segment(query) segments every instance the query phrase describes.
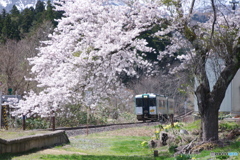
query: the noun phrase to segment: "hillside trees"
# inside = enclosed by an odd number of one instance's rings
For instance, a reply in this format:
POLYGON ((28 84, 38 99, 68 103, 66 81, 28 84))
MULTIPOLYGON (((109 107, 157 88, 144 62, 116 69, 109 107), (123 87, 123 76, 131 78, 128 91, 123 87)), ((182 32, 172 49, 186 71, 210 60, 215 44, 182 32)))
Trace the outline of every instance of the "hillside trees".
POLYGON ((52 23, 56 22, 54 20, 54 18, 58 18, 57 17, 55 14, 53 8, 54 10, 54 6, 51 4, 50 0, 48 0, 47 3, 46 16, 46 20, 52 21, 52 23))
POLYGON ((25 80, 24 76, 27 75, 28 69, 29 71, 29 66, 26 62, 25 57, 27 56, 24 49, 28 43, 19 42, 12 40, 10 40, 5 43, 5 45, 0 45, 1 52, 0 53, 1 57, 0 59, 1 77, 1 81, 4 85, 1 87, 5 88, 4 91, 5 94, 10 94, 6 91, 11 88, 12 92, 11 94, 21 94, 26 90, 27 90, 30 83, 29 82, 25 80))
MULTIPOLYGON (((8 89, 13 90, 13 94, 17 93, 23 95, 25 91, 35 88, 36 84, 25 80, 24 76, 30 77, 29 73, 30 67, 26 58, 29 58, 37 55, 37 51, 36 48, 40 46, 40 41, 47 40, 48 38, 48 34, 52 33, 55 23, 53 24, 54 19, 58 16, 58 19, 60 14, 53 10, 55 7, 51 7, 46 10, 43 2, 40 3, 36 9, 36 12, 33 7, 27 8, 20 12, 15 5, 13 7, 8 14, 4 9, 0 15, 0 57, 1 66, 0 73, 0 81, 4 84, 2 86, 4 94, 8 94, 8 89), (44 17, 46 12, 51 12, 52 16, 48 17, 44 17), (42 16, 41 21, 36 19, 42 16)), ((48 2, 49 7, 52 3, 48 2)))
POLYGON ((17 5, 13 5, 12 10, 11 8, 10 12, 13 17, 15 17, 19 16, 20 12, 16 6, 17 5))
POLYGON ((17 40, 17 41, 24 38, 28 35, 29 32, 33 31, 39 27, 45 21, 51 21, 56 27, 57 23, 57 22, 53 20, 56 19, 61 18, 62 13, 61 12, 56 12, 54 9, 53 5, 52 5, 49 0, 46 4, 44 2, 40 1, 38 1, 35 7, 26 8, 22 11, 20 12, 15 5, 14 5, 10 11, 10 13, 6 13, 6 10, 3 9, 2 14, 0 14, 0 40, 3 44, 4 43, 9 39, 13 40, 17 40))
POLYGON ((12 89, 12 93, 14 94, 16 93, 20 95, 23 95, 25 91, 35 88, 36 84, 34 82, 28 81, 25 79, 26 75, 29 79, 31 77, 29 74, 30 67, 26 58, 28 58, 36 56, 38 51, 36 49, 40 44, 39 40, 47 40, 47 35, 51 33, 52 33, 53 29, 54 28, 52 23, 48 21, 47 21, 40 25, 39 27, 32 35, 18 41, 14 40, 7 40, 4 44, 0 44, 0 80, 3 84, 2 88, 4 88, 3 93, 8 94, 7 90, 10 88, 12 89))
POLYGON ((23 34, 26 33, 30 32, 30 28, 32 28, 32 24, 34 19, 34 10, 31 6, 30 8, 27 8, 22 11, 22 14, 20 27, 21 31, 23 34))

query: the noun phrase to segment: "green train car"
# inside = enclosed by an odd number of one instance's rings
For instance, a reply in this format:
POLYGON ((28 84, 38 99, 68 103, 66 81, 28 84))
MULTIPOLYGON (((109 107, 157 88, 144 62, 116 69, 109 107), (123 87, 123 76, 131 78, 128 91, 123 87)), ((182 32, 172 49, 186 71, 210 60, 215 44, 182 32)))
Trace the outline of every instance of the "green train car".
POLYGON ((144 121, 148 120, 155 121, 163 121, 167 120, 169 115, 174 114, 174 99, 169 98, 164 96, 158 95, 151 93, 147 93, 149 94, 140 94, 135 96, 135 112, 139 121, 144 121))

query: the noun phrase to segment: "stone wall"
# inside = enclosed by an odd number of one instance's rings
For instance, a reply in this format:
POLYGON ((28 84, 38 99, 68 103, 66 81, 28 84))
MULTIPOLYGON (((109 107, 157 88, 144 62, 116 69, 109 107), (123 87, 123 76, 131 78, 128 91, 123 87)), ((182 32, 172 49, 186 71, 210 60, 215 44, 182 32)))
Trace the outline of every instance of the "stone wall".
POLYGON ((35 135, 31 136, 8 140, 0 139, 0 154, 5 153, 14 153, 27 151, 33 149, 39 149, 48 147, 58 145, 69 143, 69 140, 66 134, 65 135, 65 131, 59 130, 61 131, 55 131, 50 133, 44 134, 35 135))

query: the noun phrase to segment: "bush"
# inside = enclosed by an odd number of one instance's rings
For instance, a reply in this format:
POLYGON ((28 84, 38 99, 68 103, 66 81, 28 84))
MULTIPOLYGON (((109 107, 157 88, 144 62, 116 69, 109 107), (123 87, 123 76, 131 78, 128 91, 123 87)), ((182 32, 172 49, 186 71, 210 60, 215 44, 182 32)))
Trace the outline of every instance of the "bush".
POLYGON ((220 112, 218 118, 220 120, 222 120, 226 118, 230 118, 233 117, 229 114, 222 112, 220 112))
POLYGON ((65 109, 58 112, 56 112, 56 126, 61 127, 75 127, 80 125, 84 125, 88 124, 93 125, 102 124, 106 124, 107 120, 108 119, 104 116, 100 115, 102 113, 94 113, 90 111, 88 113, 86 108, 81 106, 82 105, 68 105, 63 108, 65 109))
POLYGON ((175 149, 179 146, 175 145, 171 145, 173 146, 170 146, 168 150, 169 150, 170 153, 174 153, 178 150, 175 149))
POLYGON ((175 158, 175 160, 186 160, 191 159, 191 156, 186 154, 179 154, 181 155, 177 155, 175 158))
POLYGON ((123 123, 134 122, 137 120, 136 117, 136 115, 128 112, 121 112, 120 111, 119 116, 117 120, 119 123, 123 123))
MULTIPOLYGON (((7 119, 8 128, 21 128, 22 126, 22 119, 17 118, 19 119, 16 118, 16 119, 9 117, 7 119)), ((2 124, 5 126, 4 120, 3 119, 2 124)))
POLYGON ((215 159, 221 159, 219 160, 226 159, 227 159, 231 156, 225 155, 220 155, 215 157, 217 158, 215 159))
POLYGON ((234 130, 235 129, 240 128, 240 125, 234 122, 223 122, 219 124, 219 129, 226 131, 234 130))
POLYGON ((50 123, 50 122, 43 118, 38 118, 40 117, 36 118, 32 117, 31 118, 27 118, 26 121, 26 128, 29 129, 45 129, 49 127, 50 123))

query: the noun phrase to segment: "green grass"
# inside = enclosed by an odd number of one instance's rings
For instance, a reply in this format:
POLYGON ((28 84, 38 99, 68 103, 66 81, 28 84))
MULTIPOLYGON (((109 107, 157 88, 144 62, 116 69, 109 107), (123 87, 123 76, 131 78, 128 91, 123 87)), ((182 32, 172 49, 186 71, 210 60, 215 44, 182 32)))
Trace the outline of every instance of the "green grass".
POLYGON ((3 139, 8 140, 22 137, 31 136, 41 134, 51 133, 53 131, 46 131, 30 130, 25 131, 21 130, 0 130, 0 138, 3 139))
POLYGON ((224 131, 229 131, 235 129, 240 128, 240 123, 238 124, 235 122, 228 122, 223 120, 223 122, 222 120, 220 124, 219 122, 219 128, 224 131))
MULTIPOLYGON (((32 152, 28 152, 20 154, 6 154, 0 155, 0 159, 28 160, 52 159, 85 159, 108 159, 110 160, 121 159, 125 160, 126 159, 140 160, 144 159, 148 160, 153 159, 153 150, 146 147, 141 146, 141 142, 150 140, 150 136, 136 136, 132 136, 136 133, 136 128, 132 129, 125 129, 107 132, 98 133, 94 134, 87 135, 82 135, 70 138, 70 144, 63 146, 59 146, 54 148, 54 150, 57 150, 66 155, 45 154, 34 151, 32 152), (131 131, 134 130, 134 133, 131 133, 131 135, 126 135, 126 131, 131 131), (86 154, 88 155, 78 155, 82 153, 86 154)), ((158 157, 159 160, 169 158, 173 154, 169 154, 166 146, 160 157, 158 157)), ((144 131, 149 130, 149 127, 144 127, 139 129, 139 133, 144 131)))
MULTIPOLYGON (((219 147, 212 150, 205 150, 201 152, 200 153, 200 154, 191 155, 191 156, 202 160, 206 160, 212 158, 210 154, 212 152, 218 153, 227 152, 238 152, 239 155, 237 156, 233 156, 230 158, 237 160, 239 160, 240 158, 240 142, 233 142, 228 146, 220 148, 219 147)), ((229 157, 228 159, 230 159, 229 157)))
POLYGON ((45 155, 47 156, 43 156, 42 159, 47 160, 51 159, 52 160, 155 160, 153 159, 158 160, 164 160, 165 157, 159 158, 161 157, 155 158, 151 157, 135 156, 119 156, 103 155, 100 156, 96 155, 87 155, 89 156, 83 155, 61 155, 57 156, 51 155, 45 155))
MULTIPOLYGON (((174 158, 170 153, 164 152, 160 152, 159 157, 154 157, 150 155, 143 155, 133 156, 127 155, 129 156, 119 155, 55 155, 45 155, 41 157, 41 159, 48 160, 48 159, 57 160, 67 160, 65 159, 72 160, 78 159, 81 160, 174 160, 174 158)), ((240 142, 232 142, 230 145, 222 148, 216 148, 212 150, 207 150, 203 151, 199 154, 190 154, 188 157, 194 158, 200 160, 217 159, 215 158, 220 159, 221 157, 222 156, 214 157, 211 156, 211 152, 219 153, 226 152, 236 152, 240 153, 240 142)), ((117 143, 115 147, 113 147, 117 150, 119 149, 121 150, 117 151, 118 153, 122 152, 127 153, 129 153, 134 146, 129 145, 129 143, 124 142, 122 143, 117 143), (123 149, 122 145, 126 145, 129 147, 124 148, 123 149)), ((236 156, 228 157, 228 159, 236 160, 240 160, 240 155, 236 156)), ((132 145, 134 145, 134 141, 132 145)), ((179 158, 182 156, 178 156, 179 158)))
POLYGON ((189 123, 185 124, 182 128, 189 131, 192 131, 196 129, 200 129, 201 121, 199 120, 194 121, 193 123, 189 123))
MULTIPOLYGON (((98 133, 86 135, 81 135, 69 138, 71 143, 64 146, 58 146, 52 149, 59 151, 61 154, 44 153, 33 150, 28 152, 16 154, 0 154, 0 160, 64 160, 126 160, 174 160, 173 153, 169 153, 168 146, 162 147, 157 149, 159 152, 159 157, 153 157, 153 150, 146 147, 141 146, 141 142, 145 141, 149 141, 152 134, 154 134, 154 127, 149 127, 131 128, 118 130, 107 132, 98 133)), ((190 155, 191 158, 195 158, 199 160, 216 159, 216 157, 211 157, 210 152, 218 152, 216 153, 224 152, 236 152, 240 153, 240 142, 234 142, 229 145, 223 148, 216 148, 210 151, 203 151, 199 154, 194 154, 190 155)), ((193 123, 184 125, 184 129, 191 130, 197 129, 197 128, 201 121, 199 121, 193 123)), ((240 157, 229 157, 234 160, 240 160, 240 157)))
POLYGON ((34 154, 39 150, 34 149, 26 152, 16 153, 10 153, 0 154, 0 160, 16 160, 14 159, 23 160, 40 160, 40 156, 42 156, 38 154, 34 154))
POLYGON ((70 140, 71 144, 65 147, 62 148, 67 151, 81 152, 93 155, 114 155, 123 156, 130 155, 128 156, 141 155, 146 155, 151 154, 151 151, 147 148, 145 148, 141 146, 141 142, 145 140, 149 140, 149 137, 145 137, 121 136, 115 136, 107 137, 109 136, 104 136, 104 134, 93 134, 95 135, 85 136, 78 136, 73 139, 70 140))

